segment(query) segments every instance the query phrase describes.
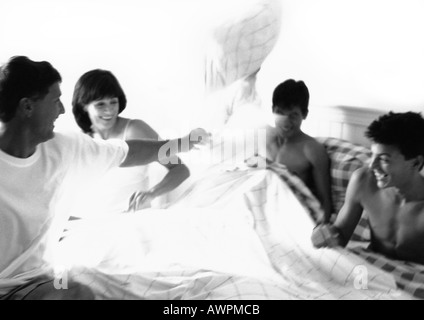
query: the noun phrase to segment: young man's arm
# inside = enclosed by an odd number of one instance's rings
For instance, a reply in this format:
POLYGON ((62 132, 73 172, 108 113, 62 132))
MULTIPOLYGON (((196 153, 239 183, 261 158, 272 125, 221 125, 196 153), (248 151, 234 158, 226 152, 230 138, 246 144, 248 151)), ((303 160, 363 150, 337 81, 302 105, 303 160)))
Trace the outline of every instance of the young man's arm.
POLYGON ((266 156, 265 154, 266 159, 272 162, 276 160, 277 153, 278 151, 276 130, 273 128, 267 125, 266 130, 266 156))
POLYGON ((321 225, 314 229, 312 236, 312 243, 316 248, 325 247, 346 246, 350 239, 363 213, 363 207, 361 203, 361 195, 365 186, 366 174, 367 169, 363 168, 354 172, 349 182, 346 194, 345 202, 337 217, 334 225, 321 225))
POLYGON ((307 155, 312 165, 312 174, 318 198, 322 205, 324 212, 324 217, 318 222, 329 223, 332 212, 331 182, 330 173, 330 162, 325 147, 318 143, 313 143, 308 150, 307 155))

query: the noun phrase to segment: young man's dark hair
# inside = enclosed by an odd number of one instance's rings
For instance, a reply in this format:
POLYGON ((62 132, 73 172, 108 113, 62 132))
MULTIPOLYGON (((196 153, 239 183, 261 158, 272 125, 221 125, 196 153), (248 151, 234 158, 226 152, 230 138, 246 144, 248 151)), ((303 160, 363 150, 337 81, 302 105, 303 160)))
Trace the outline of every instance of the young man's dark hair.
POLYGON ((289 79, 278 85, 275 89, 273 93, 272 101, 273 107, 273 112, 276 109, 289 109, 295 106, 300 107, 303 117, 306 118, 309 112, 308 108, 310 95, 307 87, 303 81, 296 81, 292 79, 289 79))
POLYGON ((366 136, 375 143, 394 146, 397 147, 407 160, 414 158, 420 155, 424 157, 424 120, 420 113, 411 112, 403 113, 396 113, 390 112, 390 113, 382 116, 371 124, 366 131, 366 136))
POLYGON ((16 112, 18 104, 22 98, 42 99, 46 96, 50 88, 54 83, 61 82, 61 76, 57 70, 48 62, 44 61, 40 62, 35 62, 24 56, 16 56, 11 58, 8 62, 0 68, 0 121, 7 123, 13 118, 16 112))

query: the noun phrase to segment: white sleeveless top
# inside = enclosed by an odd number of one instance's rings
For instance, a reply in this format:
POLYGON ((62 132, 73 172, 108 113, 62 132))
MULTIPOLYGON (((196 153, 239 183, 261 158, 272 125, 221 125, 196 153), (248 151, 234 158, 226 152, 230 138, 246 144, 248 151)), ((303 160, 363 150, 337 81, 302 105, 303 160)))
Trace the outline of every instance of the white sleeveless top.
MULTIPOLYGON (((71 216, 83 218, 96 218, 113 214, 122 213, 128 209, 129 199, 135 191, 139 191, 148 190, 153 185, 151 180, 156 180, 157 173, 150 179, 149 175, 152 176, 153 171, 157 172, 155 166, 159 165, 154 163, 148 165, 125 168, 117 167, 110 170, 94 185, 92 190, 83 195, 71 216)), ((126 140, 127 136, 127 130, 131 121, 130 119, 126 126, 123 139, 126 140)))

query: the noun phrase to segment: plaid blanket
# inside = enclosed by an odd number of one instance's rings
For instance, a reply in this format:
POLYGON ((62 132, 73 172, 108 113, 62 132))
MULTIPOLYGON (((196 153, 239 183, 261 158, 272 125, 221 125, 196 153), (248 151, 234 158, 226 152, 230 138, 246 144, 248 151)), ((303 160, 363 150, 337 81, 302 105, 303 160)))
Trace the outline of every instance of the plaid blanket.
MULTIPOLYGON (((347 188, 350 178, 355 170, 368 165, 371 157, 371 150, 362 146, 340 139, 328 137, 320 137, 316 139, 325 146, 330 159, 330 165, 331 185, 333 205, 334 214, 337 215, 344 203, 347 188)), ((353 233, 352 240, 357 241, 370 241, 371 236, 366 213, 365 211, 353 233)))
POLYGON ((317 221, 318 217, 323 216, 322 208, 319 202, 309 189, 300 178, 295 175, 288 170, 286 166, 274 162, 269 164, 268 162, 267 169, 272 171, 276 173, 289 187, 294 194, 310 215, 313 220, 317 221))
POLYGON ((389 274, 394 278, 398 288, 409 293, 418 299, 424 299, 424 266, 419 264, 409 262, 390 259, 361 246, 360 246, 354 244, 350 246, 349 250, 371 264, 389 274))
POLYGON ((328 137, 324 138, 321 137, 316 139, 325 146, 330 159, 331 169, 330 167, 331 181, 332 195, 334 210, 335 214, 339 212, 344 202, 347 187, 352 173, 357 169, 367 165, 371 157, 371 151, 365 147, 340 139, 332 138, 328 137))

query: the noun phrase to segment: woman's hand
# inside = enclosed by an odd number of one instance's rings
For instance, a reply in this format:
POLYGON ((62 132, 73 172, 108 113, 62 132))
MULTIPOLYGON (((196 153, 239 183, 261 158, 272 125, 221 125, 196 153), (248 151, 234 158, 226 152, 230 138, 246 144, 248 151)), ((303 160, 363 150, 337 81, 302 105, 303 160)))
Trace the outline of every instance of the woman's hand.
POLYGON ((133 213, 136 211, 144 209, 150 207, 151 200, 153 200, 154 196, 152 192, 148 191, 137 191, 133 193, 133 194, 130 198, 128 208, 126 212, 130 212, 133 213))

